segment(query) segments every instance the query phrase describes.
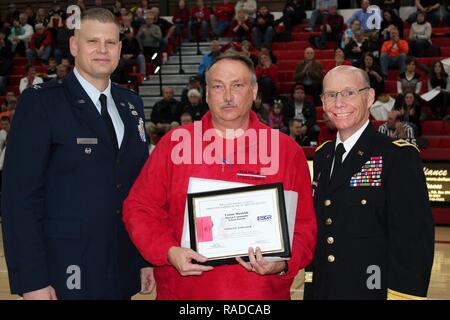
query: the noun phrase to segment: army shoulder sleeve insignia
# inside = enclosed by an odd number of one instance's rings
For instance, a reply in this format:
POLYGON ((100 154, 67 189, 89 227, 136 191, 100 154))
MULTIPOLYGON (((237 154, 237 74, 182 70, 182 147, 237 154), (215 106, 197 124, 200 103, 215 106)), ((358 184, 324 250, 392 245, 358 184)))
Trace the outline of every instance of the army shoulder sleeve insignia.
POLYGON ((330 142, 332 142, 332 140, 328 140, 324 142, 315 149, 315 152, 317 152, 324 146, 330 142))
POLYGON ((407 146, 415 148, 419 153, 420 151, 417 147, 417 146, 402 139, 399 139, 391 142, 398 147, 407 147, 407 146))

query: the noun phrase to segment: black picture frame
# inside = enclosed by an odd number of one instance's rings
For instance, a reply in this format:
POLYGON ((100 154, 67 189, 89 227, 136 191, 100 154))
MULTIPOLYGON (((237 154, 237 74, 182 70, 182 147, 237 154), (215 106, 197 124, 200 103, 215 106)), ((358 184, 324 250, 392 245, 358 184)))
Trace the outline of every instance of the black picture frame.
MULTIPOLYGON (((263 253, 263 256, 268 257, 279 257, 288 260, 291 256, 291 246, 288 229, 286 208, 283 185, 282 183, 273 183, 269 184, 265 184, 252 186, 234 188, 221 190, 187 194, 188 209, 190 240, 191 250, 198 251, 198 239, 195 220, 197 216, 194 207, 194 199, 212 197, 220 195, 241 194, 248 192, 271 189, 276 189, 277 200, 277 204, 281 234, 283 245, 283 251, 272 253, 263 253)), ((240 257, 247 261, 248 261, 248 255, 237 254, 231 256, 210 258, 205 264, 215 266, 227 264, 236 264, 237 262, 235 258, 240 257)))

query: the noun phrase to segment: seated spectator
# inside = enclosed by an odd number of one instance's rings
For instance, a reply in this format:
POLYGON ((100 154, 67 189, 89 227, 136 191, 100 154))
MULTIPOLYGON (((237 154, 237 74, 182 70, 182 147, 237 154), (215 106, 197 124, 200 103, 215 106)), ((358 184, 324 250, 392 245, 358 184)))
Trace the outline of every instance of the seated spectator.
MULTIPOLYGON (((17 5, 13 2, 11 2, 8 6, 5 19, 4 21, 8 24, 12 25, 13 20, 18 18, 20 14, 20 12, 17 8, 17 5)), ((5 27, 7 27, 6 25, 5 27)))
POLYGON ((322 64, 315 59, 315 52, 311 47, 307 47, 304 52, 304 61, 297 63, 296 71, 294 77, 294 81, 303 85, 305 89, 305 93, 312 96, 314 100, 314 103, 316 106, 321 105, 320 95, 322 91, 322 86, 323 68, 322 64))
POLYGON ((393 99, 389 94, 383 92, 383 93, 379 94, 376 100, 372 105, 370 108, 370 113, 373 118, 378 121, 384 121, 388 119, 389 111, 390 113, 393 109, 395 104, 395 99, 393 99))
POLYGON ((443 65, 441 61, 437 61, 432 65, 428 80, 428 90, 436 89, 439 90, 439 94, 428 102, 431 106, 433 115, 436 119, 443 119, 447 114, 447 110, 449 99, 449 94, 450 86, 449 75, 445 71, 443 65))
POLYGON ((403 31, 404 25, 402 20, 401 19, 394 11, 390 10, 384 10, 383 13, 383 20, 381 23, 381 33, 383 37, 384 40, 388 40, 390 36, 390 32, 389 32, 392 27, 391 26, 395 27, 399 30, 399 34, 400 38, 404 38, 403 31))
POLYGON ((317 0, 316 3, 316 9, 312 11, 312 13, 309 22, 309 26, 304 30, 308 31, 312 31, 315 29, 316 25, 322 25, 324 17, 329 14, 330 7, 334 7, 333 6, 337 8, 338 4, 337 0, 317 0))
POLYGON ((257 5, 256 0, 238 0, 235 5, 235 11, 236 15, 240 10, 243 10, 245 15, 250 18, 251 21, 255 18, 257 9, 257 5))
POLYGON ((353 37, 344 48, 345 56, 351 61, 353 66, 359 67, 361 65, 363 53, 367 51, 368 47, 368 42, 361 30, 359 30, 354 32, 353 37))
POLYGON ((209 8, 205 6, 203 0, 197 0, 197 5, 192 8, 191 16, 191 20, 189 21, 188 28, 189 32, 188 35, 189 41, 194 41, 194 35, 197 35, 197 40, 201 41, 205 41, 207 40, 209 24, 210 24, 210 16, 211 14, 209 8))
POLYGON ((21 94, 26 88, 42 83, 43 83, 43 79, 41 77, 37 76, 36 75, 36 71, 34 66, 30 64, 26 64, 25 71, 26 75, 20 81, 19 90, 21 94))
POLYGON ((46 27, 49 21, 47 15, 46 9, 41 7, 37 9, 36 14, 34 20, 35 25, 37 24, 41 24, 45 27, 46 27))
POLYGON ((362 62, 360 68, 366 71, 368 75, 370 82, 370 86, 374 89, 377 96, 385 91, 385 86, 384 79, 381 75, 381 73, 378 67, 375 62, 372 52, 367 52, 363 54, 362 62))
POLYGON ((370 33, 375 31, 372 27, 368 21, 370 17, 374 14, 367 11, 369 10, 367 10, 370 5, 370 1, 368 0, 362 0, 361 3, 361 9, 354 12, 352 16, 347 20, 347 25, 351 25, 352 21, 356 19, 360 21, 361 23, 361 29, 362 29, 364 33, 370 33))
POLYGON ((233 20, 234 14, 234 6, 230 0, 223 0, 223 3, 216 5, 214 9, 214 13, 211 17, 211 23, 213 31, 215 38, 219 38, 223 33, 229 29, 233 20))
POLYGON ((263 45, 262 45, 260 50, 259 51, 259 55, 265 54, 269 56, 271 61, 273 64, 277 63, 277 58, 273 52, 273 51, 270 47, 263 45))
POLYGON ((185 113, 189 113, 191 116, 193 121, 199 121, 208 110, 208 106, 202 102, 202 97, 200 92, 196 89, 190 89, 187 95, 188 95, 188 102, 187 104, 183 106, 182 112, 185 113))
POLYGON ((61 65, 65 66, 67 68, 67 72, 68 74, 71 70, 72 72, 72 66, 71 66, 69 58, 62 58, 61 61, 61 65))
POLYGON ((120 39, 121 41, 126 38, 126 32, 130 32, 134 35, 136 35, 138 30, 139 29, 135 29, 132 24, 133 20, 133 15, 131 12, 123 17, 120 23, 120 39))
POLYGON ((386 11, 387 10, 391 10, 395 12, 397 16, 399 16, 400 2, 402 1, 398 0, 381 0, 377 1, 377 4, 386 11))
POLYGON ((175 24, 176 31, 175 31, 177 36, 182 36, 182 33, 183 29, 187 27, 190 20, 190 12, 188 8, 186 8, 185 1, 186 0, 179 0, 178 6, 175 10, 173 16, 173 21, 175 24))
POLYGON ((266 54, 261 54, 259 57, 259 62, 255 70, 258 82, 258 86, 262 94, 263 103, 271 105, 273 104, 273 98, 276 94, 278 81, 278 67, 272 63, 270 57, 266 54))
POLYGON ((343 48, 344 49, 346 45, 350 42, 350 40, 354 38, 354 33, 359 30, 363 30, 361 28, 361 24, 359 20, 355 19, 356 20, 353 20, 349 28, 344 31, 341 43, 341 48, 343 48))
POLYGON ((203 56, 203 57, 198 69, 198 74, 202 82, 204 83, 205 75, 205 73, 208 68, 211 64, 214 59, 218 57, 221 53, 221 48, 220 44, 217 40, 213 40, 212 42, 211 40, 211 51, 203 56))
POLYGON ((279 25, 277 24, 283 23, 285 32, 291 33, 293 26, 300 24, 306 19, 306 13, 304 5, 302 0, 287 0, 285 5, 283 9, 281 18, 274 21, 274 25, 279 25))
POLYGON ((122 2, 118 0, 116 0, 114 4, 111 9, 110 9, 116 18, 117 19, 119 20, 121 16, 122 2))
POLYGON ((422 12, 426 13, 426 20, 429 21, 432 26, 433 27, 437 27, 440 21, 440 2, 442 1, 436 0, 415 0, 415 5, 417 9, 417 11, 413 13, 408 17, 407 21, 412 25, 415 20, 416 22, 416 17, 418 12, 422 12))
POLYGON ((416 73, 416 61, 414 57, 408 56, 406 60, 406 69, 405 73, 400 74, 397 83, 397 100, 396 104, 400 103, 403 99, 404 92, 410 91, 415 93, 417 95, 421 94, 422 83, 420 75, 416 73))
POLYGON ((158 25, 159 26, 161 30, 162 36, 160 40, 160 47, 159 51, 164 53, 167 47, 170 38, 171 38, 175 31, 175 26, 167 20, 163 18, 160 17, 159 7, 152 7, 150 10, 154 17, 154 24, 158 25))
POLYGON ((405 69, 406 58, 409 51, 409 46, 407 41, 399 38, 399 33, 396 28, 392 28, 390 32, 390 40, 384 41, 381 50, 380 62, 382 75, 386 78, 388 77, 388 68, 391 66, 398 66, 399 72, 404 74, 405 69))
POLYGON ((371 34, 370 34, 367 41, 367 45, 365 49, 367 52, 371 52, 373 56, 374 60, 374 62, 378 65, 380 65, 380 61, 381 49, 383 42, 383 41, 380 36, 379 33, 375 32, 371 34))
POLYGON ((12 50, 12 44, 10 40, 6 38, 7 33, 7 29, 0 29, 0 96, 3 96, 5 94, 8 76, 9 76, 12 64, 13 55, 12 50))
POLYGON ((195 76, 191 76, 187 85, 182 91, 180 104, 183 106, 187 104, 188 102, 188 98, 187 94, 191 89, 195 89, 201 93, 202 97, 202 101, 206 101, 206 96, 205 91, 202 86, 201 79, 196 74, 195 76))
POLYGON ((26 55, 29 63, 33 63, 35 57, 39 58, 42 64, 47 64, 49 58, 52 51, 52 47, 51 45, 52 41, 52 37, 50 32, 44 27, 44 25, 39 23, 35 25, 36 32, 33 35, 29 44, 29 48, 26 51, 26 55))
POLYGON ((14 20, 13 27, 10 32, 9 38, 13 45, 12 50, 13 52, 18 54, 25 57, 25 52, 28 47, 29 43, 30 42, 34 32, 33 27, 27 23, 28 18, 25 13, 21 13, 18 20, 14 20))
POLYGON ((147 13, 145 16, 145 24, 142 25, 137 34, 136 38, 139 42, 143 50, 144 55, 149 62, 153 55, 160 52, 160 41, 162 37, 161 29, 158 25, 154 24, 155 19, 153 14, 147 13))
POLYGON ((61 64, 62 58, 68 58, 73 62, 73 58, 70 52, 69 45, 69 41, 70 37, 74 35, 74 31, 66 27, 66 22, 61 19, 58 19, 58 24, 54 25, 55 22, 53 18, 48 25, 48 29, 52 31, 52 33, 55 37, 54 46, 55 44, 54 54, 57 64, 61 64))
POLYGON ((282 100, 275 100, 274 103, 273 107, 269 115, 269 125, 271 128, 280 130, 284 132, 286 132, 286 128, 284 124, 283 111, 283 105, 281 101, 282 100))
POLYGON ((402 118, 403 116, 404 121, 408 123, 412 126, 417 137, 421 136, 421 125, 420 123, 422 114, 421 113, 421 105, 419 97, 415 93, 411 91, 405 91, 405 94, 402 96, 403 98, 400 104, 394 106, 394 110, 400 111, 402 118))
POLYGON ((414 135, 414 131, 412 127, 407 123, 403 121, 400 111, 394 110, 389 113, 388 117, 387 122, 381 125, 378 130, 381 133, 391 138, 396 139, 402 139, 407 141, 412 144, 416 145, 416 139, 414 135))
POLYGON ((144 76, 144 80, 148 79, 147 78, 145 57, 142 52, 138 41, 130 30, 126 30, 125 33, 126 38, 122 40, 121 57, 120 56, 119 68, 124 70, 127 65, 133 65, 138 64, 139 68, 139 72, 144 76))
POLYGON ((255 66, 258 64, 258 52, 254 50, 251 44, 248 40, 245 40, 241 42, 241 52, 249 58, 250 58, 255 66))
POLYGON ((315 44, 317 48, 322 49, 326 48, 326 42, 330 40, 334 41, 338 44, 340 44, 342 36, 344 25, 344 20, 342 16, 337 13, 337 6, 329 6, 329 14, 325 16, 323 20, 323 24, 320 29, 321 29, 321 35, 317 40, 315 44))
POLYGON ((163 87, 163 99, 155 103, 152 110, 151 117, 151 123, 148 127, 151 133, 156 131, 162 134, 167 132, 171 129, 179 125, 181 112, 181 108, 179 103, 174 97, 174 91, 172 87, 163 87))
POLYGON ((337 130, 334 124, 330 119, 327 113, 325 111, 323 114, 323 118, 325 126, 320 129, 320 131, 317 144, 319 146, 326 141, 330 140, 334 140, 336 138, 337 130))
POLYGON ((7 91, 5 97, 1 105, 1 112, 3 112, 7 110, 8 104, 10 100, 16 100, 17 102, 17 99, 14 92, 12 91, 7 91))
POLYGON ((56 80, 61 80, 68 74, 68 70, 66 65, 61 64, 57 66, 57 75, 55 79, 56 80))
POLYGON ((268 125, 269 123, 269 112, 268 107, 263 104, 262 101, 262 96, 261 91, 258 91, 256 98, 253 103, 252 107, 252 111, 254 111, 257 115, 259 120, 264 123, 268 125))
POLYGON ((192 117, 190 113, 184 112, 186 113, 182 113, 180 117, 180 124, 183 125, 188 124, 193 122, 193 121, 192 117))
POLYGON ((311 144, 307 135, 307 129, 306 125, 299 120, 297 119, 292 119, 288 121, 289 129, 289 136, 301 146, 310 146, 311 144))
POLYGON ((51 23, 53 19, 64 20, 66 19, 66 14, 65 10, 62 9, 59 2, 56 0, 53 1, 52 9, 51 7, 47 14, 47 20, 50 24, 51 23))
POLYGON ((245 13, 244 10, 239 10, 236 15, 236 16, 231 25, 231 28, 233 36, 233 40, 239 42, 247 40, 249 40, 250 36, 249 37, 251 27, 252 25, 251 21, 245 13))
POLYGON ((3 150, 6 145, 7 137, 10 127, 10 118, 7 116, 2 116, 0 119, 1 128, 0 133, 0 150, 3 150))
POLYGON ((17 104, 17 98, 15 97, 13 97, 9 99, 4 109, 2 104, 2 109, 0 114, 0 118, 5 116, 9 117, 10 121, 12 121, 13 115, 15 111, 17 104))
POLYGON ((257 12, 255 21, 252 28, 252 31, 254 43, 257 50, 260 50, 261 46, 261 39, 265 46, 270 47, 273 39, 274 33, 274 17, 268 10, 267 6, 261 6, 257 12))
POLYGON ((307 136, 308 143, 312 141, 317 141, 319 132, 319 128, 316 122, 316 111, 315 106, 311 105, 308 101, 305 101, 305 91, 303 85, 298 84, 293 87, 292 100, 286 103, 285 104, 283 109, 284 117, 284 122, 285 126, 289 126, 288 122, 295 119, 301 122, 305 126, 305 130, 304 135, 307 136))
POLYGON ((56 60, 54 57, 50 57, 48 63, 48 67, 43 79, 46 82, 55 79, 57 76, 57 65, 56 60))
POLYGON ((431 40, 432 31, 432 27, 430 23, 425 20, 425 14, 422 12, 418 12, 416 17, 416 21, 411 25, 409 36, 410 55, 417 57, 421 57, 425 56, 426 50, 430 48, 432 43, 431 40))
POLYGON ((339 47, 336 47, 334 51, 334 56, 335 64, 332 68, 342 65, 352 65, 352 63, 348 60, 347 60, 343 49, 339 47))

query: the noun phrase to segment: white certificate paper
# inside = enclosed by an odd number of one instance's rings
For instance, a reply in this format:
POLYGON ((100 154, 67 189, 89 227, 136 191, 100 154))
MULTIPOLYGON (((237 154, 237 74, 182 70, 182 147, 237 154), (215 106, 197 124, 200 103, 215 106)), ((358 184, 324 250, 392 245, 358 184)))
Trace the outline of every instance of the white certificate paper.
POLYGON ((284 247, 280 217, 278 210, 278 202, 277 189, 268 189, 242 193, 237 193, 201 198, 195 198, 193 204, 197 214, 197 251, 210 259, 235 257, 237 255, 246 255, 249 247, 260 247, 264 253, 284 252, 284 247))

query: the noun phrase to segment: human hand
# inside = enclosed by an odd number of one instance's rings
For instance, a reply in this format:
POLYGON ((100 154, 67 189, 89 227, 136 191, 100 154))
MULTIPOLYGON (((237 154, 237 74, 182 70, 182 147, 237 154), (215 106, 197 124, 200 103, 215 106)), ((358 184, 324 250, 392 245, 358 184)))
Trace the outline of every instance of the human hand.
POLYGON ((395 130, 399 136, 403 134, 404 132, 404 127, 402 122, 400 121, 398 121, 395 125, 395 130))
POLYGON ((208 271, 213 270, 213 266, 206 266, 192 263, 192 259, 202 263, 207 261, 206 257, 196 252, 191 249, 173 246, 169 249, 168 254, 168 258, 169 262, 173 265, 182 276, 196 275, 200 275, 204 272, 208 271))
POLYGON ((236 259, 240 265, 244 267, 247 271, 256 273, 260 275, 264 275, 280 273, 285 267, 286 263, 285 261, 269 261, 265 259, 262 255, 261 248, 257 247, 255 252, 251 246, 248 251, 249 258, 249 262, 245 262, 241 257, 236 257, 236 259))
POLYGON ((145 267, 140 270, 141 289, 140 294, 150 294, 154 288, 156 284, 156 282, 154 276, 154 269, 151 267, 145 267))
POLYGON ((51 286, 47 286, 47 287, 40 289, 28 292, 23 294, 23 299, 26 300, 58 300, 54 288, 51 286))

